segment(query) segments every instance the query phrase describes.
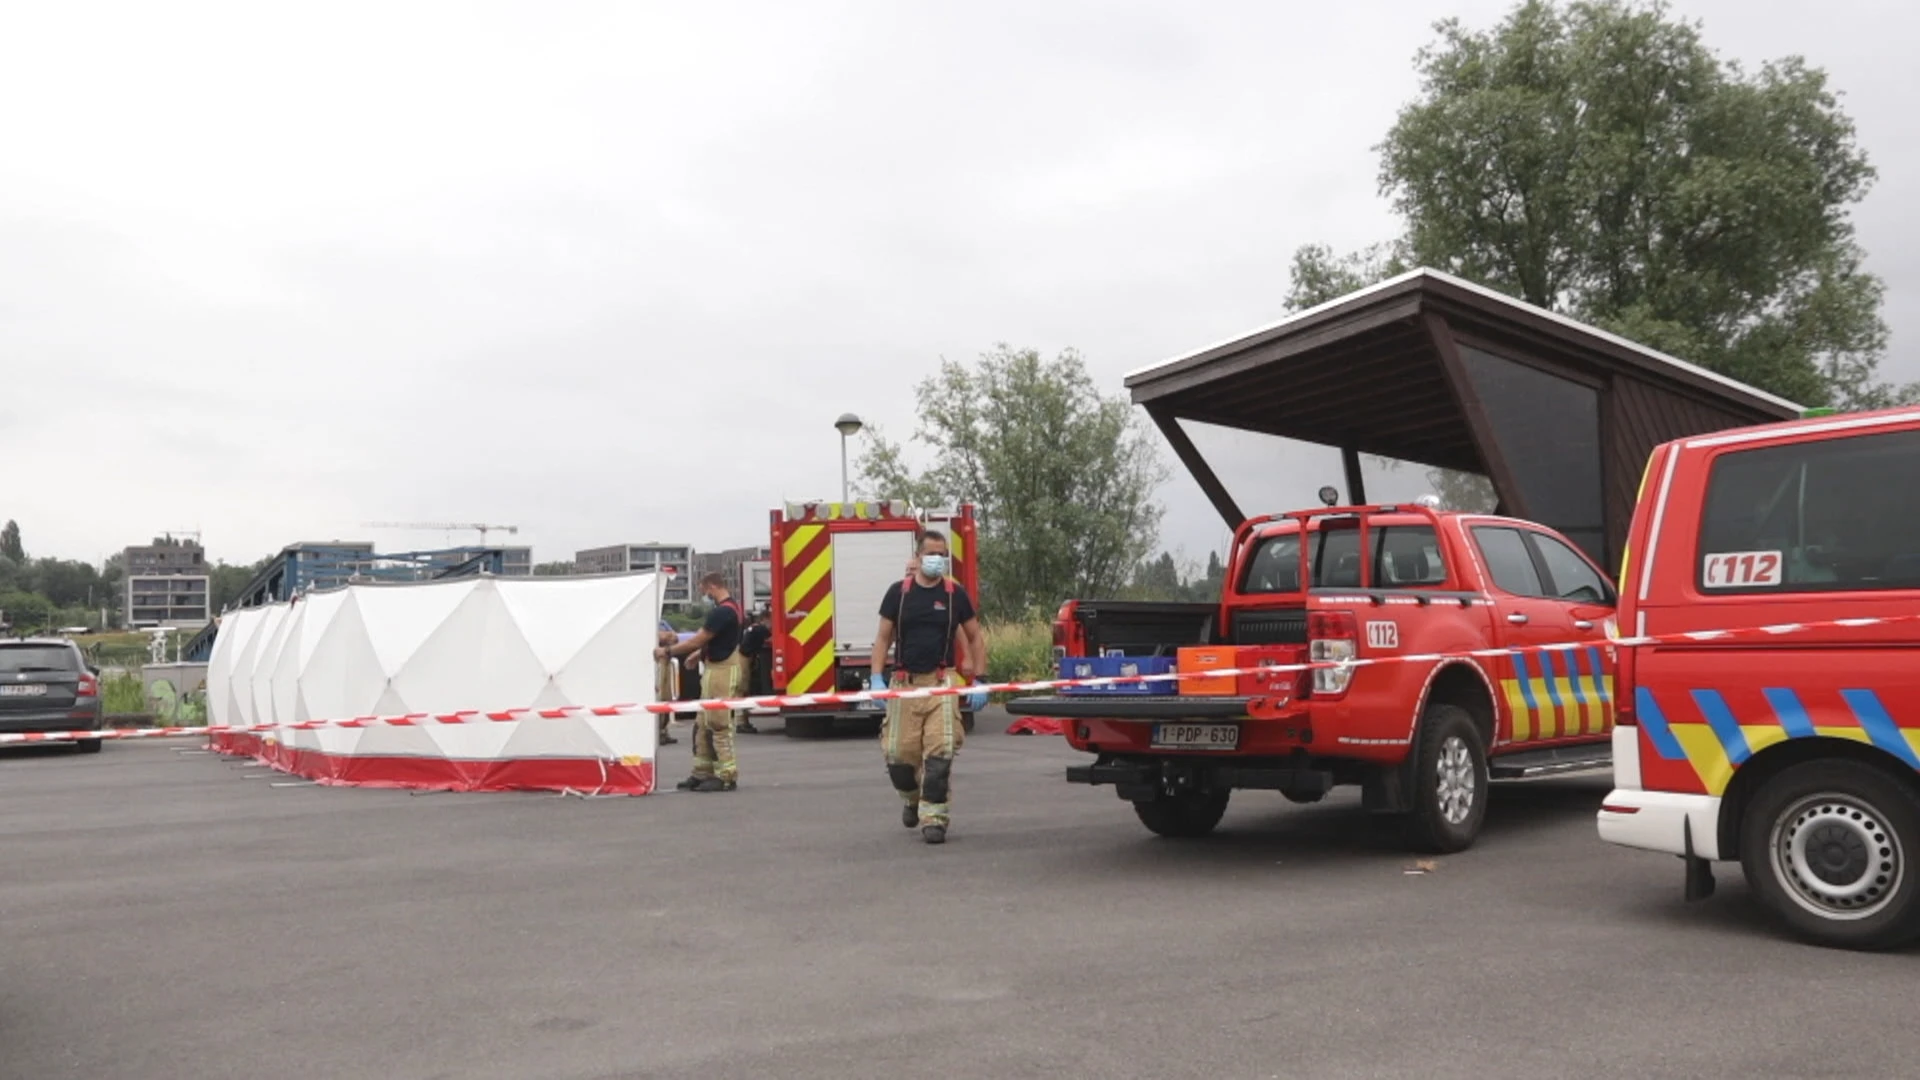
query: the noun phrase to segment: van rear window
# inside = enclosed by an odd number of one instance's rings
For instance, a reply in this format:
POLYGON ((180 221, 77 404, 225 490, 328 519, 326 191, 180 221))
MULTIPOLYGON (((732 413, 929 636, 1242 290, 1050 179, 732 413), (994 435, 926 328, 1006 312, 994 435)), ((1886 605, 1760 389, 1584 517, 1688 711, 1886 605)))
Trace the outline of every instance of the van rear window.
POLYGON ((1920 470, 1920 430, 1819 440, 1783 446, 1725 452, 1715 457, 1709 476, 1695 568, 1696 585, 1706 593, 1920 589, 1920 470))
MULTIPOLYGON (((1410 588, 1442 586, 1447 581, 1447 573, 1432 526, 1390 526, 1368 529, 1372 560, 1371 584, 1376 588, 1410 588)), ((1300 550, 1298 533, 1282 533, 1262 540, 1250 560, 1240 590, 1243 595, 1299 593, 1300 550)), ((1358 529, 1345 528, 1313 530, 1309 537, 1313 587, 1352 588, 1361 586, 1358 529)))

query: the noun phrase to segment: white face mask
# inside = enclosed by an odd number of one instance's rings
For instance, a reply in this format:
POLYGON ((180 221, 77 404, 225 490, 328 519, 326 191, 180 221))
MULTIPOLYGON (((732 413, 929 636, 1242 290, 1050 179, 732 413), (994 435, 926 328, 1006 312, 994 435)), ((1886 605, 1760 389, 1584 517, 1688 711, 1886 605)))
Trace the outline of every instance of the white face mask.
POLYGON ((939 578, 946 575, 950 567, 949 556, 945 554, 933 553, 924 555, 920 558, 921 572, 927 576, 939 578))

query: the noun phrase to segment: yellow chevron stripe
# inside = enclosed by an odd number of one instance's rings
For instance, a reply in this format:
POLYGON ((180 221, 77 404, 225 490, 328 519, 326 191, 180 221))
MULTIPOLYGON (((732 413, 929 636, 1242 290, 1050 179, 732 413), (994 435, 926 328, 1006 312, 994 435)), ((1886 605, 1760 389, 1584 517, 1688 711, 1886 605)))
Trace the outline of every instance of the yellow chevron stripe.
MULTIPOLYGON (((1723 796, 1735 769, 1718 737, 1707 723, 1683 722, 1668 725, 1709 795, 1723 796)), ((1741 730, 1751 753, 1756 754, 1789 738, 1779 725, 1742 725, 1741 730)), ((1871 745, 1871 737, 1859 727, 1815 727, 1816 736, 1847 739, 1871 745)), ((1920 731, 1908 730, 1903 733, 1920 751, 1920 731)))
POLYGON ((787 607, 788 612, 794 610, 794 606, 803 600, 817 583, 829 572, 832 562, 830 546, 788 582, 786 587, 787 607))
POLYGON ((948 535, 950 552, 952 557, 952 561, 957 565, 964 559, 964 541, 957 528, 952 528, 952 523, 948 523, 949 527, 948 535))
POLYGON ((825 527, 821 525, 803 525, 794 529, 785 541, 782 549, 783 564, 790 565, 802 555, 817 535, 823 531, 825 527))
POLYGON ((1502 690, 1512 718, 1513 742, 1609 733, 1613 725, 1612 676, 1593 676, 1582 673, 1577 680, 1587 697, 1583 705, 1572 693, 1574 680, 1562 675, 1550 680, 1560 695, 1562 711, 1569 714, 1563 732, 1555 719, 1548 679, 1540 678, 1527 679, 1525 690, 1530 690, 1538 707, 1529 711, 1521 680, 1501 679, 1502 690))
MULTIPOLYGON (((1554 690, 1558 693, 1562 712, 1567 714, 1566 735, 1580 734, 1584 729, 1586 721, 1585 708, 1572 692, 1571 682, 1566 676, 1557 675, 1552 681, 1554 690)), ((1547 700, 1550 704, 1552 700, 1551 695, 1547 700)))
POLYGON ((1533 718, 1521 691, 1519 679, 1502 680, 1512 719, 1513 741, 1530 741, 1533 737, 1533 718))
POLYGON ((790 683, 788 689, 788 693, 809 693, 815 690, 814 684, 832 666, 834 659, 834 649, 830 648, 823 648, 808 661, 790 683))
POLYGON ((793 629, 792 638, 804 645, 831 622, 834 607, 832 594, 828 593, 816 607, 793 629))

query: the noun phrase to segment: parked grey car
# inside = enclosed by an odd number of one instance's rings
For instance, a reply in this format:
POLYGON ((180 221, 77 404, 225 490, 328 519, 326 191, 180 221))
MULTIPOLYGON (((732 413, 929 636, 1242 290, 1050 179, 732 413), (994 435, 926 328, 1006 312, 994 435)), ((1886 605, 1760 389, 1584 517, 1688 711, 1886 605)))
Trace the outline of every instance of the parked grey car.
MULTIPOLYGON (((103 722, 103 709, 98 676, 75 644, 63 639, 30 639, 0 640, 0 732, 15 733, 100 730, 103 722)), ((99 752, 104 741, 96 738, 76 741, 79 752, 99 752)))

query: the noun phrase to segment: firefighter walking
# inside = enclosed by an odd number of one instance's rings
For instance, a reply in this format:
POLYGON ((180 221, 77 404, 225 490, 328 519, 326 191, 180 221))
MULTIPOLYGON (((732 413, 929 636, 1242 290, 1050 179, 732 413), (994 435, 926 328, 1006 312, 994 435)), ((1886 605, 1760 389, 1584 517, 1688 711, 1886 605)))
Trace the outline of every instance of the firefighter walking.
MULTIPOLYGON (((701 654, 706 664, 702 694, 707 699, 740 697, 745 666, 739 648, 744 619, 741 607, 732 597, 721 574, 708 574, 700 580, 700 590, 712 605, 700 629, 689 640, 655 650, 656 660, 701 654)), ((694 723, 693 772, 677 788, 697 792, 722 792, 736 789, 738 771, 734 742, 737 713, 731 709, 698 709, 694 723)))
MULTIPOLYGON (((951 564, 947 538, 936 530, 922 531, 908 577, 890 587, 881 603, 879 625, 871 657, 872 689, 950 687, 968 684, 984 670, 985 644, 971 597, 948 574, 951 564), (897 641, 898 665, 890 682, 885 675, 888 650, 897 641)), ((964 740, 959 696, 947 695, 888 700, 881 739, 889 776, 903 803, 901 821, 906 828, 919 828, 926 843, 943 844, 949 827, 953 762, 964 740)))

